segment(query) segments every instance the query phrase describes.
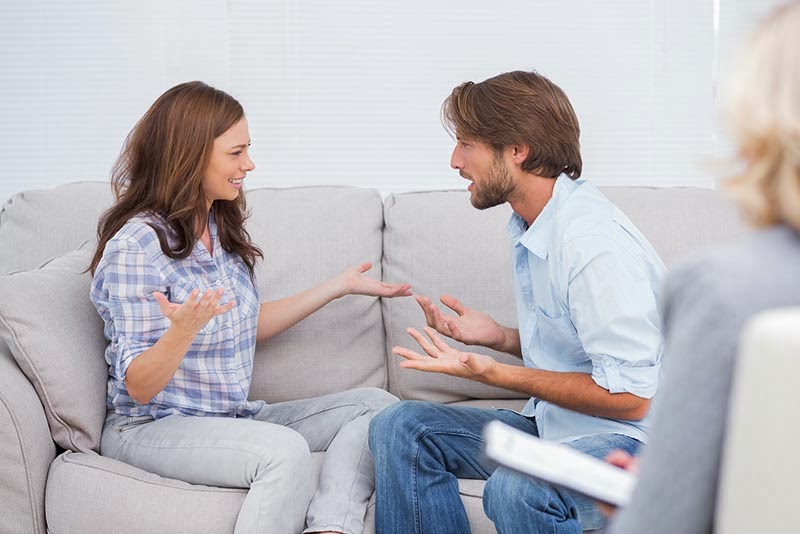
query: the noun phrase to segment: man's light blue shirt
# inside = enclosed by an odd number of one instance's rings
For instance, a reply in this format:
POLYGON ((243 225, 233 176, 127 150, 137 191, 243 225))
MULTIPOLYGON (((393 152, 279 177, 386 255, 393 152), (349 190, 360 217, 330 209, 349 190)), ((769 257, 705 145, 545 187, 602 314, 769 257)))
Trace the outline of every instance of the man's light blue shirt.
MULTIPOLYGON (((595 383, 613 393, 628 392, 644 398, 652 398, 657 390, 663 347, 659 309, 665 266, 654 249, 629 219, 592 184, 561 175, 556 181, 551 199, 530 227, 515 213, 507 226, 512 238, 513 276, 523 360, 527 367, 562 372, 590 373, 595 383)), ((649 416, 639 421, 614 420, 578 413, 532 397, 523 410, 524 415, 535 416, 541 438, 564 442, 601 433, 619 433, 646 442, 649 416)))

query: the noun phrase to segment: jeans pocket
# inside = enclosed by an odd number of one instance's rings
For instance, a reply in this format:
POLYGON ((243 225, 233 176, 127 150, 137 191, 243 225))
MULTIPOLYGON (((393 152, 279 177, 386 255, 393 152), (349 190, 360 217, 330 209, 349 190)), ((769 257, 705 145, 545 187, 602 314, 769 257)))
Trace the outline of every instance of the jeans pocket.
POLYGON ((112 427, 116 433, 122 433, 135 427, 154 421, 153 417, 149 415, 145 415, 143 416, 125 416, 120 418, 112 423, 112 427))

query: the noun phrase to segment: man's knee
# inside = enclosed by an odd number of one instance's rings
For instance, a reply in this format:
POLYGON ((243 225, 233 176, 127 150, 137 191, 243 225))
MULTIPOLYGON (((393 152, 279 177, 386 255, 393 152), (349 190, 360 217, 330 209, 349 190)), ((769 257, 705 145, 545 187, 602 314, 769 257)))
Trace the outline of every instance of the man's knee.
POLYGON ((577 511, 573 503, 564 493, 557 490, 548 484, 537 481, 506 468, 500 467, 488 478, 483 494, 483 505, 486 515, 494 522, 501 521, 507 517, 518 515, 522 510, 531 511, 534 515, 545 514, 558 523, 571 520, 577 520, 577 511))
POLYGON ((411 441, 415 440, 419 432, 420 426, 424 425, 424 419, 423 412, 427 410, 428 403, 416 401, 400 401, 389 406, 378 413, 371 421, 369 432, 369 444, 373 452, 379 451, 384 447, 391 449, 397 446, 400 442, 411 441))
POLYGON ((493 520, 497 517, 502 517, 519 506, 517 499, 520 494, 519 484, 526 482, 530 484, 530 480, 522 480, 512 472, 498 467, 487 480, 483 493, 483 505, 486 515, 493 520))

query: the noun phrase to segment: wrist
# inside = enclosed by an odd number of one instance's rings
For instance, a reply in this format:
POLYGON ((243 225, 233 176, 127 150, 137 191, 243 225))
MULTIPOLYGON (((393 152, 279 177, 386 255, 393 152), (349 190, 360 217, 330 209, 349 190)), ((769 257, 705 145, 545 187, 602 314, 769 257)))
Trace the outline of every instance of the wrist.
POLYGON ((173 323, 168 328, 161 338, 161 341, 169 345, 176 346, 186 346, 190 345, 196 336, 198 331, 187 330, 173 323))
POLYGON ((345 296, 351 293, 351 291, 347 284, 347 281, 345 277, 345 272, 329 280, 326 284, 325 293, 328 297, 329 302, 345 296))
POLYGON ((508 329, 502 326, 499 326, 500 331, 501 335, 500 335, 498 340, 489 347, 498 352, 504 353, 508 352, 508 335, 507 331, 508 329))

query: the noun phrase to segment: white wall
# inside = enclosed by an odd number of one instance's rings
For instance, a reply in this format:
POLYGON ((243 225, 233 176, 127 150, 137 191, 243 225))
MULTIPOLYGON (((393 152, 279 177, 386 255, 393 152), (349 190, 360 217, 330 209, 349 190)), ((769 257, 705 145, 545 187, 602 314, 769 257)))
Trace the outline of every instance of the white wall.
POLYGON ((565 89, 581 119, 585 177, 601 184, 679 185, 714 186, 714 180, 697 162, 723 154, 725 147, 714 127, 714 96, 719 67, 755 16, 778 2, 758 0, 570 0, 406 0, 401 3, 377 0, 135 0, 32 0, 25 2, 0 0, 0 202, 20 190, 48 187, 75 180, 105 180, 128 131, 157 96, 176 83, 199 78, 231 93, 243 103, 250 122, 256 170, 248 177, 249 187, 267 185, 348 184, 376 188, 383 192, 463 187, 465 183, 448 166, 452 142, 439 123, 439 107, 454 85, 466 80, 478 81, 506 70, 536 68, 565 89))

